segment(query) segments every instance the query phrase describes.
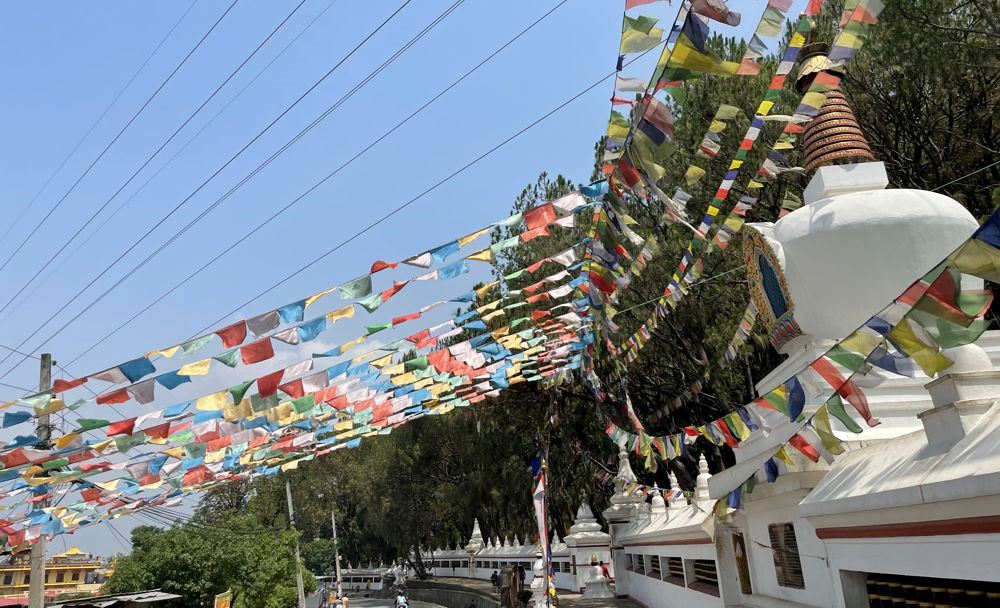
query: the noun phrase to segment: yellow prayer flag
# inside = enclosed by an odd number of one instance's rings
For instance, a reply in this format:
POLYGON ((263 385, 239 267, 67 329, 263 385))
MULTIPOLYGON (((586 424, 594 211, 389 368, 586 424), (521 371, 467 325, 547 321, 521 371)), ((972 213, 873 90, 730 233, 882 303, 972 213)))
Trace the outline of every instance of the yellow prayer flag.
POLYGON ((488 227, 489 228, 484 228, 465 236, 458 239, 459 247, 464 247, 469 244, 469 243, 486 234, 492 229, 488 227))
POLYGON ((388 365, 392 362, 392 353, 391 353, 371 361, 370 360, 369 364, 374 367, 380 369, 388 365))
POLYGON ((756 114, 759 115, 766 115, 770 112, 774 105, 774 102, 770 101, 761 101, 757 109, 756 114))
POLYGON ((499 316, 507 314, 503 309, 496 311, 492 312, 482 317, 483 322, 487 322, 499 316))
POLYGON ((164 357, 169 358, 173 357, 180 348, 180 344, 167 348, 150 352, 146 354, 147 358, 159 355, 164 357))
POLYGON ((333 324, 342 319, 349 319, 354 317, 355 308, 353 304, 350 304, 326 314, 328 323, 333 324))
POLYGON ((801 104, 814 108, 818 108, 822 107, 826 99, 826 94, 822 92, 811 91, 806 93, 801 100, 801 104))
POLYGON ((392 377, 391 380, 392 383, 397 386, 403 386, 415 382, 417 379, 413 371, 400 375, 392 377))
POLYGON ((726 127, 726 123, 722 121, 713 119, 710 125, 708 130, 714 133, 719 133, 723 132, 726 127))
POLYGON ((475 309, 478 314, 495 310, 500 304, 501 300, 498 299, 486 304, 485 304, 475 309))
POLYGON ((196 400, 195 405, 196 409, 208 411, 218 410, 222 409, 227 405, 229 393, 225 390, 219 392, 201 397, 196 400))
POLYGON ((685 174, 685 180, 688 186, 692 186, 698 182, 706 173, 705 170, 695 165, 690 165, 685 174))
POLYGON ((495 330, 490 332, 492 337, 496 340, 503 336, 508 334, 510 329, 509 324, 508 326, 504 326, 495 330))
POLYGON ((499 281, 492 281, 475 290, 476 295, 479 300, 483 299, 489 292, 491 290, 499 284, 499 281))
POLYGON ((786 452, 784 447, 782 447, 775 453, 775 457, 785 463, 786 465, 791 466, 794 464, 792 459, 786 452))
POLYGON ((405 365, 401 363, 395 365, 387 367, 382 370, 383 373, 389 376, 394 376, 403 373, 405 370, 405 365))
POLYGON ((494 261, 494 257, 493 253, 492 248, 488 247, 467 256, 468 260, 480 261, 489 263, 494 261))
POLYGON ((198 361, 183 366, 178 370, 177 374, 187 376, 195 376, 208 375, 211 363, 211 359, 205 359, 198 361))
POLYGON ((305 299, 305 307, 307 308, 318 300, 327 295, 333 292, 335 288, 331 288, 310 296, 305 299))

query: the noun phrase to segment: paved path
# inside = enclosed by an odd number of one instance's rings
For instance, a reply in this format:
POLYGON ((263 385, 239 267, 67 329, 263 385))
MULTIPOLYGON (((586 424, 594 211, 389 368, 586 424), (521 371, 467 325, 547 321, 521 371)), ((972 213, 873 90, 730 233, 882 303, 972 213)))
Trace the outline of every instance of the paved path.
MULTIPOLYGON (((560 608, 640 608, 639 604, 627 598, 597 599, 584 599, 581 594, 561 590, 557 590, 560 608)), ((435 577, 431 580, 460 586, 482 592, 484 591, 498 598, 493 592, 492 584, 486 580, 449 577, 435 577)), ((525 581, 525 588, 528 588, 529 581, 525 581)))
MULTIPOLYGON (((395 601, 388 599, 366 598, 359 597, 355 600, 352 596, 349 601, 350 608, 392 608, 395 601)), ((431 603, 411 600, 409 603, 410 608, 442 608, 441 606, 431 603)), ((320 598, 319 594, 314 594, 307 599, 307 607, 310 608, 318 607, 320 598)))

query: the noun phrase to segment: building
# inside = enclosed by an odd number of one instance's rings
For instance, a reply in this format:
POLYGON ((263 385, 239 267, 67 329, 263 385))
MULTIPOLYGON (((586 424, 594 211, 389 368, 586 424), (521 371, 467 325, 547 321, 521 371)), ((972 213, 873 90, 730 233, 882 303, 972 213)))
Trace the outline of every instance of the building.
MULTIPOLYGON (((76 592, 96 592, 99 588, 98 576, 105 568, 106 564, 99 558, 83 552, 75 546, 64 552, 54 555, 46 563, 45 571, 46 577, 45 588, 47 595, 55 596, 61 593, 76 592)), ((0 596, 13 596, 26 595, 30 584, 30 570, 28 554, 11 556, 7 564, 0 564, 0 596)))

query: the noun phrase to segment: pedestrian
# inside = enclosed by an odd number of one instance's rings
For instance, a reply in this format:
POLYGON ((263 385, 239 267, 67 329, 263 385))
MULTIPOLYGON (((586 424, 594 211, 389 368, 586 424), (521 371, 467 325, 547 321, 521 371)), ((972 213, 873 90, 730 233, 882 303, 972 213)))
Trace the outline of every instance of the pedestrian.
POLYGON ((518 564, 517 569, 519 580, 519 591, 523 591, 525 578, 526 574, 524 567, 520 564, 518 564))
POLYGON ((347 595, 345 594, 341 599, 341 607, 344 608, 349 608, 349 599, 347 595))
POLYGON ((494 570, 490 578, 493 588, 494 592, 499 592, 499 578, 498 574, 496 570, 494 570))
POLYGON ((611 578, 608 567, 603 560, 599 562, 600 569, 603 575, 606 579, 611 580, 611 578))

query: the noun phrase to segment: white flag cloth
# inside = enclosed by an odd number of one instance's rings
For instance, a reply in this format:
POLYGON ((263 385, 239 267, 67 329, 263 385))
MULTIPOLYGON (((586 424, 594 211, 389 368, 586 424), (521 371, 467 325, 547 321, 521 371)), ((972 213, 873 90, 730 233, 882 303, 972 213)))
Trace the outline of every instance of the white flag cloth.
POLYGON ((616 76, 616 81, 615 90, 622 92, 626 92, 645 93, 647 86, 646 82, 638 78, 616 76))
POLYGON ((549 258, 550 260, 566 267, 572 265, 578 259, 574 249, 570 248, 549 258))

